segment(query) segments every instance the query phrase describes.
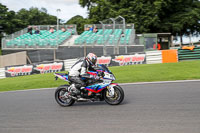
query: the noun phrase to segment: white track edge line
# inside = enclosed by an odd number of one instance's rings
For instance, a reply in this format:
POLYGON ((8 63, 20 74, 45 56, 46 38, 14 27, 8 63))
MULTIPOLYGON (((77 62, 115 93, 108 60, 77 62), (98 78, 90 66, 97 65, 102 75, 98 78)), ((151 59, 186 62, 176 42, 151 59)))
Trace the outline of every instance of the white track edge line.
MULTIPOLYGON (((119 83, 119 85, 137 85, 150 84, 154 84, 169 83, 176 83, 191 82, 198 82, 199 81, 200 83, 200 80, 176 80, 174 81, 162 81, 148 82, 144 82, 130 83, 119 83)), ((33 89, 22 90, 10 91, 6 91, 0 92, 0 94, 3 93, 18 92, 34 91, 44 90, 48 90, 55 89, 55 87, 53 88, 47 88, 33 89)))
POLYGON ((132 85, 130 84, 136 85, 149 84, 155 84, 168 83, 177 83, 190 82, 198 82, 199 81, 200 83, 200 80, 176 80, 174 81, 161 81, 147 82, 143 82, 129 83, 119 83, 119 85, 132 85))

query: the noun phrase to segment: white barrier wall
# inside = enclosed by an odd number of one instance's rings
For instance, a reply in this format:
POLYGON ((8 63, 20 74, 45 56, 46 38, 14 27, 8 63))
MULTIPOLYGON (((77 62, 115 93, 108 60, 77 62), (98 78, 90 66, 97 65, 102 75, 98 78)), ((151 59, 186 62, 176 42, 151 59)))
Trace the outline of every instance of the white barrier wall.
POLYGON ((68 70, 72 67, 71 66, 75 64, 78 59, 67 59, 69 60, 64 60, 65 71, 70 71, 68 70))
POLYGON ((0 68, 0 79, 5 78, 5 68, 0 68))
POLYGON ((146 53, 146 64, 151 64, 162 63, 162 52, 160 51, 149 51, 147 52, 146 53))
POLYGON ((5 55, 1 56, 0 57, 0 68, 2 68, 6 66, 11 66, 18 65, 27 64, 27 60, 26 58, 27 52, 25 51, 21 52, 19 52, 5 55))

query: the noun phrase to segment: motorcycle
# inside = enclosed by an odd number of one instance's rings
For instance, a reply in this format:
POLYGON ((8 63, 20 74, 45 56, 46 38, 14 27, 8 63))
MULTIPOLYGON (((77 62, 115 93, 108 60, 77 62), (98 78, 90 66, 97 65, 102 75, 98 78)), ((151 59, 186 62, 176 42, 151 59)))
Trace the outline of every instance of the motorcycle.
POLYGON ((124 92, 122 88, 117 84, 116 83, 112 83, 115 79, 115 77, 111 71, 104 65, 99 65, 96 69, 96 71, 92 71, 86 72, 89 74, 95 77, 97 76, 100 77, 99 80, 89 79, 85 78, 81 78, 86 82, 86 87, 83 89, 76 89, 75 84, 70 82, 68 79, 68 75, 65 73, 54 73, 56 81, 59 78, 69 83, 69 85, 62 85, 57 88, 55 92, 55 99, 58 104, 65 107, 73 105, 76 102, 85 102, 92 101, 90 102, 99 101, 104 101, 109 104, 112 105, 116 105, 120 104, 123 101, 124 97, 124 92))

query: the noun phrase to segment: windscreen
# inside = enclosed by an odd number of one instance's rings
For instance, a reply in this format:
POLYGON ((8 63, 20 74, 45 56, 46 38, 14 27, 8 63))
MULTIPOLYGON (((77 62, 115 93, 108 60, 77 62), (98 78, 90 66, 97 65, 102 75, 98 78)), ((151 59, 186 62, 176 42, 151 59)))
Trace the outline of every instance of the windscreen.
POLYGON ((98 67, 102 70, 106 72, 109 72, 110 73, 109 69, 104 65, 98 65, 98 67))

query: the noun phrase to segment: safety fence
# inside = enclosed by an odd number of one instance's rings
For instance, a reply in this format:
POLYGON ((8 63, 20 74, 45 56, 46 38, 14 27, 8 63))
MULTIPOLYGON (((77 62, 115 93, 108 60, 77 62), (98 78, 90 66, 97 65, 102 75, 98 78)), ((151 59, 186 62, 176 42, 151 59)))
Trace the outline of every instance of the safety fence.
MULTIPOLYGON (((120 55, 106 56, 98 57, 97 62, 98 65, 115 66, 122 66, 129 65, 140 64, 144 64, 146 63, 145 58, 146 57, 145 53, 135 53, 137 54, 129 55, 120 55)), ((69 71, 69 70, 72 66, 78 59, 76 58, 77 59, 72 59, 64 60, 64 63, 65 71, 69 71)))
POLYGON ((5 78, 5 68, 0 68, 0 79, 5 78))
MULTIPOLYGON (((69 71, 69 70, 72 66, 78 59, 78 58, 74 59, 70 59, 62 61, 57 61, 47 62, 37 63, 25 65, 17 65, 7 66, 4 68, 0 69, 0 78, 22 76, 26 75, 39 74, 56 72, 65 71, 69 71)), ((103 64, 109 66, 120 66, 138 64, 145 64, 145 53, 136 53, 138 54, 130 55, 117 55, 109 56, 103 57, 105 56, 99 57, 98 56, 97 64, 103 64)))
MULTIPOLYGON (((153 51, 149 51, 141 53, 137 53, 130 55, 115 55, 98 57, 97 62, 97 64, 103 64, 107 66, 123 66, 128 65, 145 64, 166 63, 171 63, 180 61, 184 60, 195 59, 200 59, 200 48, 195 48, 190 50, 188 49, 169 50, 153 51)), ((0 68, 0 78, 21 76, 25 75, 38 74, 45 73, 49 73, 63 71, 69 71, 69 70, 72 66, 78 59, 79 58, 74 58, 76 59, 69 59, 61 61, 44 62, 40 63, 36 63, 27 65, 23 65, 7 66, 4 68, 0 68)))

